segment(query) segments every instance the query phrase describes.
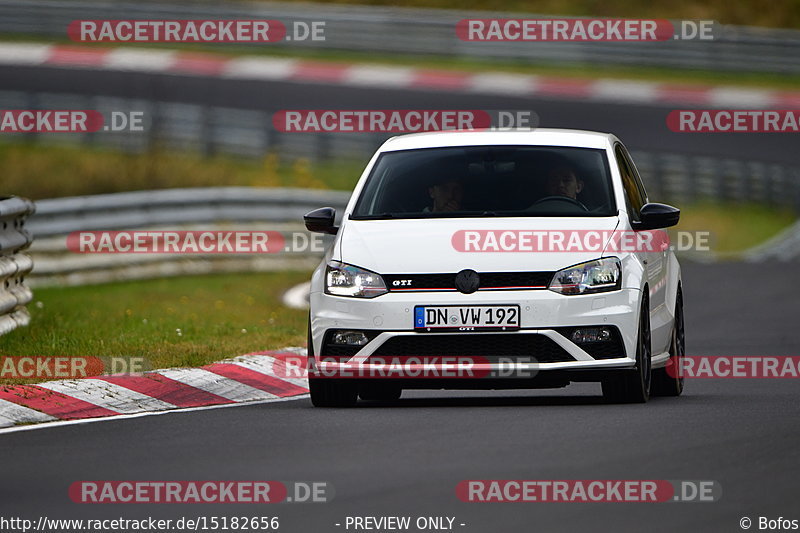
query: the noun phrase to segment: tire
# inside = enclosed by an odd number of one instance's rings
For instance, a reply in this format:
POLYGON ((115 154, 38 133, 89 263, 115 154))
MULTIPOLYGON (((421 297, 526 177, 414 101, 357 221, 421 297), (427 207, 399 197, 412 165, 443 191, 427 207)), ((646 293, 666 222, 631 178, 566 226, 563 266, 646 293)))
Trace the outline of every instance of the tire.
POLYGON ((651 361, 651 346, 649 312, 649 304, 646 295, 642 301, 636 347, 636 365, 634 369, 618 372, 602 381, 602 390, 605 400, 609 403, 645 403, 649 400, 652 376, 651 361))
POLYGON ((654 370, 653 373, 653 385, 652 394, 655 396, 669 396, 676 397, 682 394, 684 387, 684 376, 679 371, 682 367, 681 363, 685 355, 685 338, 683 308, 682 291, 679 286, 676 299, 676 303, 674 323, 672 339, 669 352, 670 358, 668 365, 673 365, 673 357, 679 360, 675 372, 678 375, 673 376, 669 374, 666 367, 654 370))
POLYGON ((381 383, 381 379, 361 382, 358 387, 358 394, 361 399, 367 401, 380 401, 389 402, 399 400, 402 394, 402 389, 399 385, 381 383))
POLYGON ((331 378, 318 378, 309 378, 309 389, 312 404, 316 407, 351 407, 357 404, 357 389, 352 380, 331 378))
MULTIPOLYGON (((322 377, 314 377, 311 370, 308 375, 309 391, 312 404, 315 407, 349 407, 354 406, 357 402, 357 390, 356 383, 351 379, 342 379, 322 377)), ((314 358, 313 345, 311 337, 310 316, 309 314, 308 337, 308 349, 309 369, 313 368, 311 362, 314 358)))

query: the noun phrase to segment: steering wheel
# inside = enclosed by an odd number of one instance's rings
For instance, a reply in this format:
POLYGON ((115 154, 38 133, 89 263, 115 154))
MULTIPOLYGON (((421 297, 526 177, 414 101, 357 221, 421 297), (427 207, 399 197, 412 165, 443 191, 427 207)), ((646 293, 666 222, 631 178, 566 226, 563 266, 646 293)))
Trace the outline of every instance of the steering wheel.
POLYGON ((551 202, 556 201, 566 202, 578 207, 584 211, 588 211, 588 208, 580 202, 575 199, 565 196, 561 196, 555 195, 553 196, 548 196, 540 199, 534 203, 531 207, 547 202, 551 202))

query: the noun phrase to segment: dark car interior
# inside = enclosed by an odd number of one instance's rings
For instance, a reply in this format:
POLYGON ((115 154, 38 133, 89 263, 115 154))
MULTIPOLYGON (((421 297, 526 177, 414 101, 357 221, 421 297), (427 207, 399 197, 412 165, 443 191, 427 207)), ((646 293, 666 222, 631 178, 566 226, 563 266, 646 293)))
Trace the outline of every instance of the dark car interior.
POLYGON ((376 164, 356 207, 353 217, 389 217, 406 218, 448 216, 605 216, 616 214, 606 156, 603 150, 579 148, 514 146, 493 146, 422 149, 385 153, 376 164), (548 172, 557 167, 570 169, 583 185, 575 200, 548 192, 548 172), (432 213, 431 187, 456 181, 463 194, 459 209, 446 213, 432 213))

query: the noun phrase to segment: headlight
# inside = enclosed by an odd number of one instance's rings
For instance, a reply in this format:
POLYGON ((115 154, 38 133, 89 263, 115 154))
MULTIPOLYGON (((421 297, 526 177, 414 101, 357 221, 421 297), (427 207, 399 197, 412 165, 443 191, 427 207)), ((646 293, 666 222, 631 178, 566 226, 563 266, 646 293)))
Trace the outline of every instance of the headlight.
POLYGON ((556 272, 548 288, 555 292, 566 295, 589 294, 617 290, 621 289, 621 263, 617 257, 608 257, 580 264, 556 272))
POLYGON ((388 292, 385 283, 379 274, 353 266, 333 261, 327 265, 325 277, 325 293, 340 296, 371 298, 384 294, 388 292))

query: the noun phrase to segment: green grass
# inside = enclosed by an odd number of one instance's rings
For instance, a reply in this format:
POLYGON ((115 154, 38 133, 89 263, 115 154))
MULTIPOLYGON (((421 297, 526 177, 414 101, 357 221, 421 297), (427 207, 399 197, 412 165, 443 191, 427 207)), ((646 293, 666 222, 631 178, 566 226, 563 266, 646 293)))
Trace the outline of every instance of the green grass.
POLYGON ((723 205, 705 202, 682 207, 681 220, 674 230, 687 231, 710 231, 710 247, 714 252, 729 253, 742 251, 761 243, 774 236, 794 222, 798 216, 789 209, 755 205, 739 205, 733 204, 723 205))
POLYGON ((28 306, 32 316, 32 325, 0 337, 0 356, 62 356, 143 357, 151 368, 201 365, 250 352, 305 345, 307 312, 283 307, 279 298, 285 290, 310 278, 309 272, 280 272, 195 276, 80 287, 35 289, 34 302, 28 306))
POLYGON ((200 154, 159 150, 135 154, 84 146, 50 146, 23 143, 19 144, 0 144, 0 174, 3 184, 3 193, 27 197, 35 200, 58 197, 180 187, 227 186, 294 187, 345 190, 352 189, 366 165, 366 160, 338 160, 334 162, 314 164, 307 159, 287 159, 272 153, 260 160, 243 159, 227 156, 204 157, 200 154))

